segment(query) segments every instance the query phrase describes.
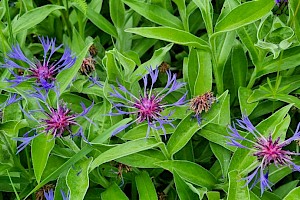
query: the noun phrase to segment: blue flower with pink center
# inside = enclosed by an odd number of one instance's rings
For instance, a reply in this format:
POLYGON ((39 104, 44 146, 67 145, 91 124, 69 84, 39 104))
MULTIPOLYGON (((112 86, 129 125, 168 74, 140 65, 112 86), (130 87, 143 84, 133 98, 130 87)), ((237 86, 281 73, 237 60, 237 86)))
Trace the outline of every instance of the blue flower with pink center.
POLYGON ((257 159, 260 164, 251 172, 249 176, 245 178, 248 184, 252 183, 250 187, 251 188, 255 186, 257 182, 260 182, 261 194, 263 194, 264 190, 268 187, 271 191, 271 184, 268 178, 269 172, 269 166, 273 163, 278 167, 283 166, 287 166, 291 168, 296 171, 300 171, 300 166, 295 164, 292 160, 292 157, 300 154, 283 149, 292 142, 300 139, 300 122, 293 136, 286 140, 281 142, 279 137, 274 140, 271 135, 269 137, 265 137, 256 129, 247 116, 243 115, 242 119, 237 121, 237 125, 241 128, 251 133, 254 137, 256 141, 253 141, 244 137, 240 135, 236 128, 235 124, 229 127, 230 140, 229 145, 237 147, 242 148, 248 149, 253 152, 253 156, 257 157, 257 159), (241 144, 243 141, 247 142, 252 145, 241 144))
POLYGON ((6 55, 9 57, 5 60, 5 64, 1 66, 9 69, 14 78, 13 79, 9 79, 6 81, 13 83, 10 87, 14 87, 21 83, 31 79, 35 80, 37 86, 47 91, 55 86, 55 78, 59 72, 65 69, 72 67, 76 61, 76 57, 72 55, 71 50, 67 47, 62 55, 59 60, 52 62, 51 59, 55 52, 63 46, 61 45, 55 47, 55 39, 51 39, 42 37, 38 37, 42 45, 44 53, 43 54, 43 59, 44 60, 40 61, 36 59, 32 60, 27 58, 22 51, 18 44, 12 47, 12 51, 6 55), (14 69, 18 69, 22 71, 25 75, 19 74, 14 71, 14 69))
MULTIPOLYGON (((83 117, 92 124, 95 124, 86 116, 94 105, 93 102, 88 108, 81 102, 82 112, 80 113, 75 113, 70 110, 63 101, 61 101, 57 98, 57 101, 56 107, 51 106, 47 101, 47 98, 38 89, 36 94, 35 92, 32 96, 42 101, 43 105, 42 106, 38 100, 37 103, 40 109, 34 110, 30 110, 27 112, 21 107, 20 107, 23 112, 28 118, 33 120, 37 122, 38 126, 25 133, 23 137, 17 138, 13 138, 17 141, 20 141, 21 143, 17 148, 17 154, 21 151, 28 145, 29 145, 32 140, 41 134, 49 134, 53 135, 53 138, 62 137, 66 135, 70 135, 71 137, 78 136, 82 137, 87 143, 88 141, 84 135, 84 131, 82 125, 76 121, 78 118, 83 117), (38 119, 34 118, 33 113, 37 112, 43 114, 45 118, 38 119), (72 132, 72 127, 77 127, 77 132, 75 133, 72 132), (34 134, 30 136, 33 131, 34 134)), ((57 97, 60 97, 57 90, 56 91, 57 97)))
POLYGON ((164 102, 164 98, 171 93, 178 90, 186 84, 178 82, 176 78, 176 74, 172 74, 171 71, 167 71, 168 80, 164 88, 160 92, 154 93, 154 84, 157 82, 159 70, 157 69, 147 68, 149 74, 148 74, 143 77, 143 83, 144 89, 140 96, 136 96, 130 92, 122 85, 118 82, 118 89, 112 86, 112 91, 111 96, 120 99, 123 103, 117 103, 111 102, 114 109, 118 112, 111 112, 110 114, 111 116, 118 115, 136 115, 135 120, 127 124, 116 129, 113 133, 114 135, 120 132, 128 127, 134 123, 139 123, 146 122, 148 125, 147 135, 148 137, 151 128, 157 130, 162 129, 166 135, 164 125, 168 124, 174 127, 172 123, 173 119, 170 119, 171 113, 167 115, 163 115, 162 112, 168 107, 173 107, 180 106, 185 104, 186 93, 178 100, 174 103, 169 104, 164 102), (150 75, 151 80, 152 81, 148 80, 150 75), (152 83, 149 85, 150 81, 152 83))

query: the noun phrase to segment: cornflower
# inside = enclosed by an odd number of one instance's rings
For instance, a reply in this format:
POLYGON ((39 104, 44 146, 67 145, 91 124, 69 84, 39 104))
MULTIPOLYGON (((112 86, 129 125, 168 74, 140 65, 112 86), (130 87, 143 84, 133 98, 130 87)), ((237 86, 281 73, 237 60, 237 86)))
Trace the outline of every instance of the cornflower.
POLYGON ((194 117, 197 119, 199 125, 200 123, 201 125, 201 119, 202 121, 201 114, 203 111, 208 112, 208 111, 211 107, 214 102, 216 101, 216 96, 215 98, 212 92, 207 92, 202 95, 199 95, 190 100, 190 109, 194 111, 195 113, 194 117))
POLYGON ((23 142, 17 147, 17 154, 21 151, 35 138, 41 134, 52 134, 54 138, 59 137, 63 137, 65 133, 69 133, 71 137, 77 136, 81 136, 86 142, 88 142, 84 135, 84 132, 82 127, 76 120, 81 117, 85 118, 87 120, 92 124, 95 124, 86 116, 94 104, 93 102, 88 108, 82 103, 80 103, 83 111, 79 114, 71 112, 71 110, 67 108, 66 104, 58 99, 59 95, 57 90, 55 90, 57 95, 57 103, 56 107, 53 107, 48 104, 45 96, 40 92, 42 91, 37 90, 37 93, 33 93, 32 96, 44 102, 44 107, 37 101, 40 109, 30 111, 27 113, 24 109, 20 107, 24 114, 29 118, 36 121, 39 125, 26 133, 25 133, 23 137, 19 138, 15 138, 15 140, 23 142), (31 114, 32 113, 39 112, 43 114, 46 118, 39 119, 35 119, 31 114), (78 126, 78 131, 73 135, 71 128, 73 126, 78 126), (29 136, 30 132, 34 132, 34 136, 29 136), (35 132, 39 132, 38 134, 35 132))
POLYGON ((276 167, 287 166, 291 168, 296 171, 300 171, 300 166, 296 165, 292 160, 291 156, 295 155, 299 155, 299 153, 292 152, 284 149, 283 148, 292 142, 300 138, 300 122, 298 125, 294 135, 290 138, 284 141, 280 142, 280 137, 274 140, 273 140, 271 135, 268 137, 264 137, 253 125, 247 116, 243 115, 241 120, 237 120, 237 125, 241 128, 251 133, 254 137, 256 141, 253 141, 244 137, 239 134, 236 128, 235 124, 229 127, 230 141, 229 145, 241 148, 249 149, 249 150, 253 151, 253 156, 257 157, 257 159, 260 164, 252 171, 248 177, 244 178, 248 186, 251 181, 253 181, 250 188, 253 188, 255 184, 259 181, 260 182, 261 194, 262 195, 265 189, 268 188, 272 190, 268 179, 269 171, 269 167, 273 162, 276 167), (245 141, 253 145, 251 147, 245 146, 240 142, 245 141))
POLYGON ((13 83, 10 87, 14 87, 30 79, 34 79, 38 87, 46 90, 47 91, 55 86, 54 82, 56 75, 61 71, 65 69, 69 68, 73 66, 76 60, 76 58, 72 56, 71 50, 67 47, 64 52, 62 56, 58 61, 50 62, 51 58, 56 51, 61 48, 62 44, 55 48, 55 39, 48 39, 50 38, 38 37, 43 47, 44 52, 43 57, 43 62, 36 59, 32 60, 28 59, 24 54, 20 48, 18 44, 12 47, 12 51, 7 55, 8 59, 5 60, 5 64, 1 67, 8 68, 11 73, 15 78, 6 81, 13 83), (27 75, 20 75, 15 73, 12 69, 20 69, 25 72, 25 70, 27 75), (16 61, 22 62, 22 65, 17 64, 16 61))
MULTIPOLYGON (((48 192, 44 191, 44 196, 46 199, 47 200, 54 200, 54 193, 52 187, 49 191, 48 189, 48 192)), ((65 194, 62 190, 60 191, 62 196, 63 200, 70 200, 69 192, 68 195, 65 195, 65 194)))
POLYGON ((118 82, 118 89, 126 95, 119 93, 116 88, 112 86, 113 91, 110 95, 117 98, 121 99, 124 103, 115 103, 111 102, 115 110, 117 110, 117 113, 110 113, 111 116, 118 115, 129 115, 131 114, 136 115, 136 119, 129 123, 116 129, 112 135, 114 135, 118 133, 131 125, 136 122, 137 123, 147 122, 148 126, 147 135, 146 137, 148 137, 151 127, 156 130, 162 129, 166 137, 166 132, 164 126, 166 124, 173 126, 172 121, 169 117, 171 116, 172 112, 165 116, 161 114, 165 108, 173 106, 179 106, 184 104, 186 95, 185 93, 177 102, 171 104, 163 103, 163 99, 168 95, 173 92, 179 89, 186 84, 177 82, 176 77, 176 73, 172 75, 170 70, 167 71, 168 80, 164 88, 158 93, 154 94, 153 87, 158 77, 159 70, 157 68, 153 70, 151 67, 147 69, 151 79, 151 83, 148 91, 148 74, 143 77, 144 90, 139 97, 136 96, 130 92, 122 85, 118 82))

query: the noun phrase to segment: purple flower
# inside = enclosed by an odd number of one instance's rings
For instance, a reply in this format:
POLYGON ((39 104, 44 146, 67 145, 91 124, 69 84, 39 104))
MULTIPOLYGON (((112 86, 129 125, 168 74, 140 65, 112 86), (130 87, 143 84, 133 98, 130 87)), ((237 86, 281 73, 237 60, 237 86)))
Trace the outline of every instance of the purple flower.
POLYGON ((76 60, 77 59, 70 54, 72 54, 70 49, 66 48, 61 58, 57 61, 51 62, 51 58, 54 54, 62 45, 55 47, 55 39, 51 39, 42 37, 38 37, 43 47, 44 52, 43 57, 43 62, 36 59, 32 60, 28 59, 24 54, 20 48, 18 44, 12 47, 12 51, 7 55, 10 58, 5 60, 5 64, 1 67, 12 69, 20 69, 26 71, 27 71, 26 75, 20 75, 15 73, 11 69, 10 71, 14 78, 6 81, 13 83, 12 87, 13 87, 21 83, 30 79, 34 79, 37 86, 46 90, 47 91, 54 87, 54 83, 56 75, 61 71, 65 69, 69 68, 73 66, 76 60), (16 61, 22 62, 22 65, 18 65, 16 61))
POLYGON ((48 189, 48 194, 45 190, 44 193, 44 195, 46 199, 47 200, 54 200, 54 193, 52 187, 49 191, 48 189))
POLYGON ((113 132, 113 136, 128 127, 135 122, 138 123, 147 122, 148 126, 147 137, 151 128, 157 130, 162 129, 166 136, 164 125, 169 123, 172 127, 172 121, 174 120, 169 119, 171 113, 166 116, 162 115, 162 111, 167 107, 184 105, 185 101, 186 94, 181 97, 177 102, 170 104, 164 103, 163 100, 170 93, 179 89, 186 84, 177 82, 175 73, 172 75, 170 71, 167 71, 168 79, 166 85, 160 92, 156 93, 153 91, 153 87, 158 77, 158 69, 147 68, 149 73, 143 77, 144 89, 142 94, 138 97, 133 94, 127 90, 124 86, 118 83, 118 88, 122 93, 122 94, 114 87, 112 86, 113 91, 111 94, 112 97, 118 98, 124 102, 120 103, 112 103, 114 108, 118 113, 110 113, 111 116, 118 115, 129 115, 131 114, 136 115, 136 119, 130 123, 120 127, 113 132), (151 84, 150 82, 149 77, 151 78, 151 84), (149 80, 150 85, 147 84, 149 80))
MULTIPOLYGON (((94 103, 93 103, 87 108, 82 102, 81 105, 83 111, 80 113, 74 113, 67 107, 65 103, 57 99, 57 103, 56 107, 53 107, 48 104, 47 101, 43 101, 45 106, 42 106, 38 100, 37 102, 40 108, 41 109, 36 110, 32 110, 28 112, 21 108, 24 114, 31 119, 35 120, 39 125, 31 130, 30 131, 38 132, 40 133, 33 136, 28 136, 29 132, 24 135, 23 137, 19 138, 15 138, 15 140, 23 142, 18 146, 17 154, 21 151, 36 137, 41 134, 52 134, 54 138, 58 137, 62 137, 66 134, 68 134, 72 137, 76 136, 80 136, 87 142, 88 142, 84 135, 83 127, 77 122, 77 118, 83 117, 91 123, 93 124, 90 119, 86 116, 92 107, 93 107, 94 103), (35 119, 31 114, 37 112, 41 113, 46 117, 39 119, 35 119), (71 129, 72 126, 77 126, 78 130, 74 135, 71 129)), ((40 100, 45 100, 46 98, 40 92, 40 100)))
POLYGON ((237 121, 237 125, 241 128, 251 133, 254 137, 256 141, 253 141, 244 137, 239 134, 236 128, 235 124, 229 127, 230 140, 229 145, 235 146, 239 148, 245 148, 253 151, 253 156, 257 157, 257 159, 260 164, 251 172, 249 176, 245 178, 248 185, 251 181, 252 183, 250 187, 251 189, 258 182, 260 182, 261 192, 261 196, 266 188, 268 188, 271 190, 271 184, 268 179, 269 170, 268 172, 269 166, 273 163, 278 167, 283 166, 287 166, 291 168, 296 171, 300 171, 300 166, 299 166, 292 162, 291 156, 300 154, 286 150, 282 149, 293 141, 300 139, 300 122, 293 136, 285 141, 281 142, 279 136, 277 139, 273 140, 271 135, 267 138, 262 135, 253 125, 247 116, 243 115, 242 119, 237 121), (245 141, 251 144, 251 146, 243 144, 240 143, 243 141, 245 141))

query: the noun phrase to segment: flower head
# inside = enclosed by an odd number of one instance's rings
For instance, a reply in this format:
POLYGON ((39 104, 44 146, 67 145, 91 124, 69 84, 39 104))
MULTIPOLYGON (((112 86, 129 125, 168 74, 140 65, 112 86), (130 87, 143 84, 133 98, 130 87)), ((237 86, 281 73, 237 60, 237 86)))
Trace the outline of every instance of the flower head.
POLYGON ((34 79, 37 86, 46 90, 47 91, 54 87, 54 83, 56 75, 61 71, 65 69, 69 68, 73 66, 76 60, 76 58, 72 56, 71 50, 67 47, 61 57, 58 61, 51 62, 51 58, 54 54, 62 45, 55 47, 55 39, 51 39, 42 37, 38 37, 43 47, 44 52, 42 61, 36 60, 38 59, 31 60, 26 57, 18 44, 12 47, 12 51, 8 55, 8 59, 5 60, 5 64, 1 67, 9 68, 12 75, 15 78, 7 81, 13 83, 12 87, 13 87, 21 83, 30 79, 34 79), (23 71, 27 71, 26 75, 21 75, 14 73, 13 69, 20 69, 23 71), (18 65, 16 61, 22 62, 22 65, 18 65))
POLYGON ((123 130, 135 122, 139 123, 146 122, 148 123, 148 126, 147 137, 151 128, 156 130, 161 129, 165 132, 164 125, 169 123, 172 127, 172 120, 169 118, 171 114, 163 117, 162 112, 166 107, 184 105, 185 101, 186 94, 181 97, 177 102, 171 104, 167 104, 163 101, 166 96, 172 92, 177 90, 186 84, 180 83, 176 81, 176 75, 172 75, 170 71, 167 71, 168 79, 165 87, 158 93, 154 93, 153 87, 158 77, 158 69, 147 68, 149 73, 143 77, 144 91, 138 97, 133 94, 127 90, 124 86, 118 83, 118 88, 124 95, 119 92, 115 87, 112 87, 113 91, 110 96, 121 99, 124 103, 113 103, 112 101, 113 106, 117 111, 117 113, 110 113, 110 115, 127 115, 132 114, 136 115, 136 119, 130 123, 120 127, 114 131, 113 135, 123 130), (150 75, 151 83, 149 87, 148 81, 150 75))
POLYGON ((212 92, 207 92, 202 95, 200 95, 192 99, 191 98, 190 105, 190 109, 194 111, 195 113, 194 117, 196 117, 199 124, 201 123, 201 114, 203 111, 208 112, 212 105, 216 100, 212 92))
POLYGON ((56 107, 49 105, 46 100, 46 97, 40 93, 34 96, 44 102, 44 106, 41 105, 39 101, 37 101, 38 105, 39 105, 40 109, 36 110, 31 110, 27 113, 22 107, 21 109, 25 115, 31 119, 36 121, 39 125, 32 129, 21 138, 15 138, 15 140, 23 142, 18 146, 17 154, 21 151, 36 137, 41 134, 49 134, 53 135, 53 138, 62 137, 66 134, 70 135, 72 137, 76 136, 80 136, 87 142, 88 142, 84 135, 83 128, 77 121, 78 118, 82 117, 89 121, 92 125, 94 123, 85 115, 90 111, 94 104, 92 103, 89 107, 85 107, 85 106, 82 102, 81 105, 83 111, 80 113, 74 113, 67 107, 65 103, 57 99, 57 103, 56 107), (32 114, 37 112, 43 114, 44 118, 39 119, 35 119, 32 114), (78 130, 74 135, 71 129, 72 126, 76 126, 78 130), (34 132, 34 136, 29 136, 29 132, 34 132))
POLYGON ((300 166, 299 166, 292 162, 291 156, 300 154, 282 149, 293 141, 300 139, 300 122, 293 136, 285 141, 281 142, 279 137, 274 140, 271 135, 268 137, 264 137, 253 125, 247 116, 243 115, 242 119, 237 121, 237 125, 241 128, 251 133, 254 137, 256 141, 253 141, 242 136, 238 132, 235 125, 229 126, 230 141, 229 145, 235 146, 241 148, 245 148, 253 151, 253 156, 255 156, 260 164, 254 169, 246 179, 248 184, 252 181, 251 189, 259 180, 261 188, 261 193, 262 195, 266 187, 267 188, 271 189, 270 183, 268 179, 268 175, 269 173, 268 168, 273 162, 276 167, 283 166, 287 166, 297 171, 300 171, 300 166), (246 141, 251 144, 251 148, 241 143, 242 141, 246 141))

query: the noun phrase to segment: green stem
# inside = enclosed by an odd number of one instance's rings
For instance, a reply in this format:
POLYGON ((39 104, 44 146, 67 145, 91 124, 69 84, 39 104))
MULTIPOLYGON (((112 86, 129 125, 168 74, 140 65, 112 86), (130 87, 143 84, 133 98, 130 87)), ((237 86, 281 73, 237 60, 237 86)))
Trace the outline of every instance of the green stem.
POLYGON ((158 143, 161 143, 161 145, 159 145, 160 148, 162 152, 167 159, 171 159, 171 156, 167 149, 165 144, 164 144, 158 131, 156 130, 154 131, 153 131, 155 138, 158 143))
MULTIPOLYGON (((68 0, 66 0, 66 11, 62 10, 61 9, 62 16, 62 20, 65 25, 66 25, 67 31, 68 34, 71 39, 72 37, 72 27, 69 20, 68 5, 68 0)), ((62 1, 62 0, 57 1, 60 3, 58 4, 64 6, 63 2, 62 1)))
POLYGON ((172 186, 174 185, 174 179, 172 179, 172 180, 169 184, 163 191, 164 194, 167 194, 172 186))

